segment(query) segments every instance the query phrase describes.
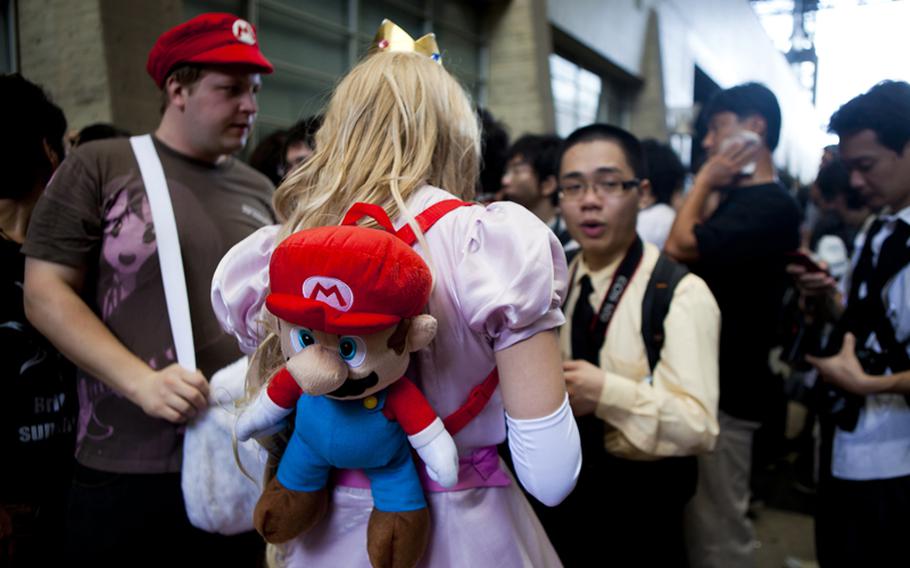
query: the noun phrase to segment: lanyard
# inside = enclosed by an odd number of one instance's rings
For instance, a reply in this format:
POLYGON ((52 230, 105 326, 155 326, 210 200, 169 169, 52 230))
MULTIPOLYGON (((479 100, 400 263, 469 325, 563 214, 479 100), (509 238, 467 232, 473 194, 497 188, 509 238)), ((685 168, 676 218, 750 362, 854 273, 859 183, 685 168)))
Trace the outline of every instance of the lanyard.
MULTIPOLYGON (((602 343, 617 306, 625 292, 632 277, 640 264, 643 254, 643 243, 637 235, 635 240, 620 263, 604 296, 599 309, 593 315, 588 329, 593 333, 598 345, 602 343)), ((577 263, 573 270, 570 281, 574 286, 577 263)), ((587 297, 578 299, 587 302, 587 297)), ((571 289, 566 297, 571 296, 571 289)))

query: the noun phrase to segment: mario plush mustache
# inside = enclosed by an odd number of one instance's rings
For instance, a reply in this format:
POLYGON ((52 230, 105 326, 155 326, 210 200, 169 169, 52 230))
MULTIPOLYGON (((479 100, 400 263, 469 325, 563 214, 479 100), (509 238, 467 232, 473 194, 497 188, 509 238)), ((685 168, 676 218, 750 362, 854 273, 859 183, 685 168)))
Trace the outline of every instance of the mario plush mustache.
POLYGON ((403 240, 386 231, 346 225, 305 230, 291 235, 276 248, 270 262, 270 293, 266 300, 267 309, 278 318, 282 350, 286 362, 238 419, 236 431, 240 441, 270 431, 296 408, 295 428, 275 478, 268 483, 254 511, 254 525, 268 542, 281 543, 313 528, 325 515, 328 505, 327 479, 332 468, 362 469, 372 484, 374 507, 367 528, 367 551, 373 566, 416 566, 429 542, 429 513, 411 453, 412 447, 424 463, 429 477, 447 488, 457 483, 458 457, 454 441, 419 389, 405 375, 412 353, 426 347, 436 334, 437 321, 422 312, 428 300, 432 281, 428 266, 403 240))

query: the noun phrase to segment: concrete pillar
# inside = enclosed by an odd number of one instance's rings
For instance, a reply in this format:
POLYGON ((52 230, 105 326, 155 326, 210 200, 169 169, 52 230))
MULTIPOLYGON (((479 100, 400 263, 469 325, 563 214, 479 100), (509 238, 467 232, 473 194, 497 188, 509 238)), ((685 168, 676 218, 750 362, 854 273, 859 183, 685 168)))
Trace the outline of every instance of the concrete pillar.
POLYGON ((182 0, 146 0, 125 2, 121 0, 100 0, 102 7, 102 19, 108 74, 113 79, 109 84, 113 122, 135 133, 151 131, 159 124, 161 101, 160 92, 145 70, 148 53, 161 33, 183 21, 182 0))
POLYGON ((71 127, 77 128, 96 121, 112 121, 108 73, 104 51, 100 4, 99 0, 33 0, 18 3, 18 30, 21 73, 28 79, 44 87, 63 110, 71 127))
POLYGON ((631 110, 630 130, 640 139, 653 138, 666 142, 668 138, 668 134, 661 53, 657 13, 652 9, 649 14, 641 69, 642 87, 636 94, 631 110))
POLYGON ((488 108, 493 115, 508 126, 513 139, 524 133, 548 133, 556 130, 551 89, 548 57, 552 50, 552 41, 545 0, 513 0, 509 3, 491 8, 490 21, 490 68, 488 108))
POLYGON ((78 129, 95 122, 110 122, 136 133, 151 131, 157 124, 159 119, 159 92, 144 70, 149 50, 159 35, 182 19, 182 0, 133 0, 126 2, 115 0, 31 0, 18 3, 18 26, 21 72, 27 78, 43 86, 64 111, 72 129, 78 129))

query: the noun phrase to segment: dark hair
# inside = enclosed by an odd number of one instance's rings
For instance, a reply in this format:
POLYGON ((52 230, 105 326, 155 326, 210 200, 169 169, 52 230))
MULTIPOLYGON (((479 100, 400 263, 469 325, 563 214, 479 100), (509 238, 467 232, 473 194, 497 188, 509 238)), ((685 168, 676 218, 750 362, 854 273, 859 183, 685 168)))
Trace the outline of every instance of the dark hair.
POLYGON ((270 179, 273 185, 277 187, 280 183, 284 175, 285 169, 284 159, 285 153, 287 132, 283 130, 276 130, 261 140, 252 151, 248 161, 249 165, 270 179))
POLYGON ((673 193, 682 187, 687 171, 677 155, 670 146, 653 139, 648 139, 641 142, 645 157, 647 177, 651 184, 651 191, 657 203, 670 203, 673 193))
POLYGON ((704 108, 703 115, 706 123, 716 114, 724 112, 732 112, 741 120, 757 114, 764 119, 767 127, 765 141, 767 148, 772 151, 778 146, 781 126, 781 112, 777 99, 771 90, 761 83, 749 82, 715 93, 704 108))
POLYGON ((0 105, 8 110, 4 133, 0 140, 0 168, 4 172, 5 178, 0 195, 2 199, 21 199, 33 189, 36 183, 46 183, 53 172, 53 165, 46 155, 44 143, 63 161, 65 154, 63 140, 67 125, 63 111, 51 101, 42 88, 16 73, 0 76, 0 105))
POLYGON ((288 129, 282 155, 285 156, 290 146, 302 143, 315 151, 315 134, 322 125, 323 119, 323 115, 314 115, 301 120, 288 129))
POLYGON ((831 117, 829 125, 829 132, 836 134, 842 139, 845 137, 866 129, 874 130, 879 143, 901 155, 910 137, 910 84, 902 81, 881 81, 867 92, 852 99, 839 108, 831 117))
POLYGON ((119 138, 131 136, 130 132, 108 123, 95 123, 85 127, 80 130, 75 139, 72 146, 77 147, 88 142, 111 138, 119 138))
POLYGON ((835 200, 838 195, 844 195, 847 209, 858 210, 865 206, 865 200, 859 191, 851 185, 849 172, 841 160, 835 159, 821 167, 817 176, 816 183, 824 201, 831 202, 835 200))
POLYGON ((505 169, 506 159, 509 143, 509 135, 502 123, 498 122, 489 111, 483 108, 477 108, 481 124, 481 169, 480 169, 478 194, 493 195, 501 189, 501 180, 505 169))
POLYGON ((601 140, 614 142, 621 148, 630 167, 637 178, 642 179, 646 177, 645 161, 643 148, 639 140, 629 132, 623 129, 612 125, 601 123, 595 123, 578 129, 571 133, 564 141, 560 155, 559 165, 561 169, 562 158, 569 149, 577 144, 601 140))
POLYGON ((560 154, 562 139, 555 135, 535 135, 529 134, 523 136, 513 143, 506 156, 506 163, 517 156, 521 156, 523 160, 530 164, 534 170, 538 181, 543 181, 549 177, 558 175, 560 154))

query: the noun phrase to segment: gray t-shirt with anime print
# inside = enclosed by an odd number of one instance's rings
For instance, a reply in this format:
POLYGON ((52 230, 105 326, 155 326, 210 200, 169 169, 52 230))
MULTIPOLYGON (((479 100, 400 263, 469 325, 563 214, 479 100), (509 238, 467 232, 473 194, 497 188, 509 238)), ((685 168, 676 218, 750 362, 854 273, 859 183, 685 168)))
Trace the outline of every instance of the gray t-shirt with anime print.
MULTIPOLYGON (((83 298, 112 332, 130 350, 156 370, 175 362, 175 357, 149 205, 137 164, 128 139, 92 142, 76 149, 61 165, 35 208, 23 250, 27 256, 87 270, 83 298)), ((271 204, 272 185, 265 177, 231 157, 215 165, 191 159, 154 140, 167 180, 177 224, 189 298, 197 364, 206 377, 241 356, 234 339, 223 332, 213 314, 209 299, 211 280, 219 260, 233 245, 262 226, 275 222, 271 204)), ((98 470, 128 473, 156 473, 180 471, 182 427, 144 414, 143 410, 80 369, 77 387, 80 407, 77 429, 77 461, 98 470)))

